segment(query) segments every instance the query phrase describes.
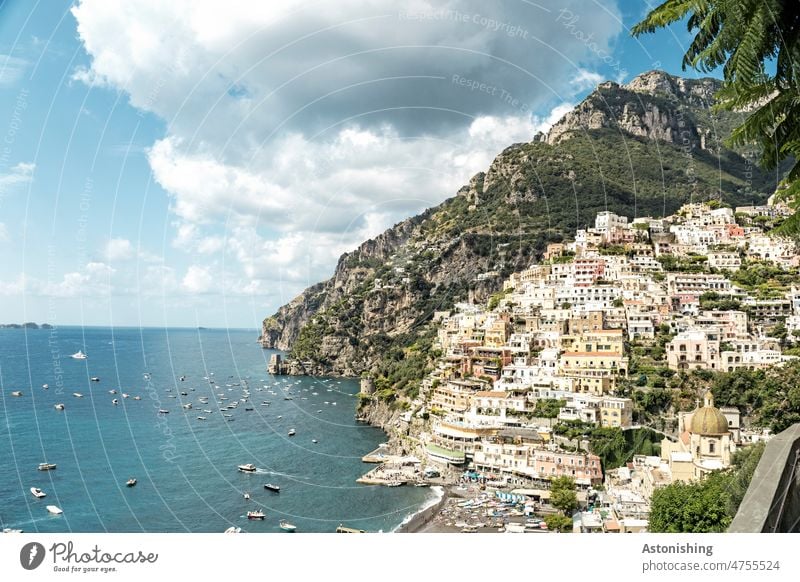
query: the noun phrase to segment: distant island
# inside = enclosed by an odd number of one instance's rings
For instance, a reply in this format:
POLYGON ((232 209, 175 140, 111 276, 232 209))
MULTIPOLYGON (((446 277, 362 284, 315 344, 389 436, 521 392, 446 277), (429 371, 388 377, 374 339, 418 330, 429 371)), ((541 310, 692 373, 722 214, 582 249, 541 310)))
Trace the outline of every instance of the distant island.
POLYGON ((52 325, 47 323, 39 324, 32 322, 25 322, 27 323, 20 324, 16 323, 0 324, 0 329, 8 328, 13 329, 51 329, 54 327, 52 325))

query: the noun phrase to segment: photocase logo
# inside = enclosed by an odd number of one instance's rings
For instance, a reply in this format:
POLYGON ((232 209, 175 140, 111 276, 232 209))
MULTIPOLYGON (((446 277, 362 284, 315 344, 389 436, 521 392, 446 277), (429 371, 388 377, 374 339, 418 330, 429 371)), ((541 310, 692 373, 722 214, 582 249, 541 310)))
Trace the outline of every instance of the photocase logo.
POLYGON ((39 567, 44 560, 46 552, 44 546, 37 542, 30 542, 23 546, 20 552, 20 562, 23 568, 27 570, 33 570, 39 567))

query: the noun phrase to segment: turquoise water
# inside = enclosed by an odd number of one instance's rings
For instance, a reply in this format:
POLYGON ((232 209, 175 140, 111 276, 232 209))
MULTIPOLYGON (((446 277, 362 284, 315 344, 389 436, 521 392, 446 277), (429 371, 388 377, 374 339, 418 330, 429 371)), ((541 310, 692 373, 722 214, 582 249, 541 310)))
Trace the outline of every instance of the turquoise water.
POLYGON ((355 480, 370 468, 359 459, 385 439, 381 431, 354 421, 356 380, 272 377, 264 371, 271 352, 255 344, 255 330, 218 330, 61 327, 54 330, 0 330, 0 527, 20 528, 28 532, 221 532, 233 524, 251 532, 279 532, 278 521, 287 518, 303 532, 332 532, 340 522, 369 531, 389 531, 432 496, 428 490, 411 487, 388 488, 355 484, 355 480), (260 507, 267 515, 264 521, 247 521, 246 511, 260 507), (244 388, 250 391, 249 401, 230 411, 218 409, 244 397, 244 388), (257 474, 238 473, 237 466, 248 462, 260 467, 257 474), (39 462, 57 463, 55 471, 37 471, 39 462), (262 488, 267 481, 281 486, 279 495, 262 488), (29 488, 40 487, 48 497, 36 500, 29 488), (65 513, 54 517, 45 510, 52 503, 65 513), (85 361, 68 357, 80 349, 89 355, 85 361), (134 488, 124 486, 130 476, 138 480, 134 488), (56 402, 65 404, 63 412, 54 408, 56 402), (16 389, 24 392, 22 397, 10 396, 16 389), (243 492, 251 492, 251 501, 244 500, 243 492), (295 428, 296 436, 288 437, 288 429, 295 428), (293 400, 283 400, 287 388, 293 400), (207 395, 208 405, 197 401, 207 395), (219 394, 229 399, 217 402, 219 394))

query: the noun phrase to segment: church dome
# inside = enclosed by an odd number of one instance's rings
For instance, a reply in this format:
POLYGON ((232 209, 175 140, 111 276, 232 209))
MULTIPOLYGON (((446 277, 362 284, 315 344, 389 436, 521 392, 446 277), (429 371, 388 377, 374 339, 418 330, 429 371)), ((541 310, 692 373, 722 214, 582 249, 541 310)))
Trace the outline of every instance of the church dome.
POLYGON ((704 397, 704 406, 695 410, 692 416, 688 429, 692 434, 707 435, 723 435, 728 433, 730 429, 727 419, 724 415, 718 408, 714 407, 714 402, 712 392, 707 392, 704 397))

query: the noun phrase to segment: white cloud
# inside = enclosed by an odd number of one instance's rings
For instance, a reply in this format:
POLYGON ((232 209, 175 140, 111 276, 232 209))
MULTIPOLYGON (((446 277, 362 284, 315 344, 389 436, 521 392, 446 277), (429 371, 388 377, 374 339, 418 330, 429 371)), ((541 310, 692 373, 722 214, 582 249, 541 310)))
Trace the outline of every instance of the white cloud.
POLYGON ((574 87, 576 91, 581 91, 592 88, 605 80, 603 76, 597 73, 582 68, 577 70, 576 74, 572 78, 570 82, 574 87))
POLYGON ((68 272, 64 274, 62 280, 56 283, 49 283, 35 282, 31 287, 31 291, 35 294, 61 298, 110 296, 112 292, 112 277, 116 270, 103 262, 89 262, 79 271, 68 272))
POLYGON ((4 223, 0 223, 0 242, 4 242, 9 240, 9 233, 7 228, 5 224, 4 223))
POLYGON ((188 269, 186 274, 182 280, 181 285, 184 290, 191 294, 202 294, 211 291, 214 283, 214 279, 208 267, 195 265, 191 265, 188 269))
POLYGON ((19 163, 12 167, 9 172, 4 174, 0 174, 0 194, 4 194, 10 191, 17 186, 28 183, 32 180, 35 169, 35 163, 19 163))
POLYGON ((27 60, 0 53, 0 87, 10 87, 15 85, 23 75, 29 64, 27 60))
POLYGON ((106 259, 112 262, 119 261, 124 261, 133 258, 136 253, 130 240, 121 238, 114 238, 109 240, 104 249, 104 255, 106 259))

